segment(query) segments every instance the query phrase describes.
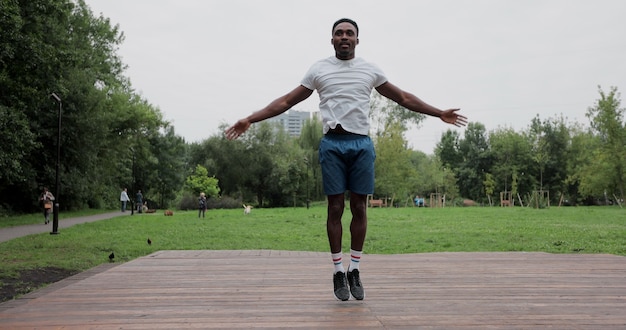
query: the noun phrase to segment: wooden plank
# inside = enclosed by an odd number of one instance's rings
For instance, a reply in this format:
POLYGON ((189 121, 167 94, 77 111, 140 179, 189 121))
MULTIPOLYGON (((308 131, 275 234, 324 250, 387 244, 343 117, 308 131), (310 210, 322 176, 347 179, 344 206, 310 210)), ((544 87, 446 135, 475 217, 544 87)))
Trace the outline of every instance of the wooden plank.
POLYGON ((250 251, 162 251, 122 264, 111 264, 86 272, 14 301, 0 304, 0 329, 112 329, 277 328, 342 329, 363 328, 409 329, 420 327, 447 329, 456 328, 473 329, 496 328, 500 329, 553 328, 626 328, 626 258, 612 255, 524 253, 442 253, 391 255, 364 255, 361 265, 362 278, 366 291, 366 300, 341 302, 334 300, 332 293, 332 265, 328 253, 289 251, 254 250, 250 251))

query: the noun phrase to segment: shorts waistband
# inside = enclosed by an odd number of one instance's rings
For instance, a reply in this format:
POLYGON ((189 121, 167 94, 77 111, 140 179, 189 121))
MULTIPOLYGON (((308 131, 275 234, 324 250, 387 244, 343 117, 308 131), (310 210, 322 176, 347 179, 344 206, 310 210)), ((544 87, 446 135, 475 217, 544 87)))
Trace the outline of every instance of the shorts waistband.
POLYGON ((338 125, 333 129, 329 129, 329 131, 325 134, 328 135, 348 135, 361 136, 365 136, 367 135, 358 134, 347 131, 340 125, 338 125))

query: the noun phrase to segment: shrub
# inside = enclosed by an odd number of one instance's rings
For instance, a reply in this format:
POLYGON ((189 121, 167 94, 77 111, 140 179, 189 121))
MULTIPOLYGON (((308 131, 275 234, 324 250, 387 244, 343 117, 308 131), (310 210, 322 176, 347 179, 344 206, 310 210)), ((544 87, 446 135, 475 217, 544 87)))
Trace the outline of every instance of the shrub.
POLYGON ((237 199, 227 196, 221 196, 223 197, 215 198, 209 198, 207 201, 208 206, 206 206, 210 209, 228 209, 241 208, 243 204, 241 199, 237 199))
POLYGON ((184 193, 181 199, 180 200, 178 207, 179 210, 197 210, 198 208, 198 196, 193 195, 190 193, 184 193))

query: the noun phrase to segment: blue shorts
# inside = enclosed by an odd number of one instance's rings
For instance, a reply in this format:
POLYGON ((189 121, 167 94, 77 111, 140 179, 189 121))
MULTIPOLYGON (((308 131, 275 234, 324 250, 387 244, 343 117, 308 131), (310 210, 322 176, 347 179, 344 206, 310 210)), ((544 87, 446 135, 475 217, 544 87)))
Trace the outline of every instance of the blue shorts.
POLYGON ((373 143, 369 136, 348 134, 347 135, 327 134, 322 138, 319 148, 319 157, 322 171, 324 191, 326 195, 332 195, 341 194, 348 190, 357 194, 372 194, 374 190, 374 163, 376 156, 373 143))

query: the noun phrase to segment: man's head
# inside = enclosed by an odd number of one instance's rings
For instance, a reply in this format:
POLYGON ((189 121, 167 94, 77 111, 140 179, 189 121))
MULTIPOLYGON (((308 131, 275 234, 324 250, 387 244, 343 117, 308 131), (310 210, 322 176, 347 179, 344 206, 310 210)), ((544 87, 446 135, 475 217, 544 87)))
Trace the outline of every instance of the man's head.
POLYGON ((349 23, 353 25, 356 31, 357 38, 358 36, 359 30, 358 26, 356 22, 348 18, 342 18, 338 20, 333 24, 333 28, 332 30, 333 34, 336 27, 341 23, 349 23))
POLYGON ((343 18, 336 21, 333 25, 331 42, 334 46, 337 58, 343 60, 348 60, 355 57, 355 46, 359 43, 358 34, 358 25, 352 19, 343 18))

